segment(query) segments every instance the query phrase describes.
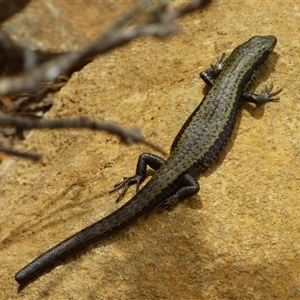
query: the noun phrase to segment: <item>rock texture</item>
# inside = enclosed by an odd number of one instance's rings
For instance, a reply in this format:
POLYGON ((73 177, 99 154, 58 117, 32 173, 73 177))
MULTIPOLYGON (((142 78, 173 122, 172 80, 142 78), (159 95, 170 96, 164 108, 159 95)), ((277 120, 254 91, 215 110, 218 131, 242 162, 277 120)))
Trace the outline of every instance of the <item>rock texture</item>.
MULTIPOLYGON (((42 164, 10 158, 0 166, 0 239, 0 275, 1 281, 0 298, 9 299, 300 299, 300 200, 300 123, 299 38, 300 32, 299 3, 278 1, 244 2, 214 1, 210 7, 180 20, 181 33, 163 41, 151 38, 139 39, 96 60, 74 75, 66 86, 59 93, 47 118, 70 118, 82 115, 101 121, 115 121, 127 127, 142 126, 146 138, 161 146, 167 151, 180 126, 203 97, 204 83, 199 80, 198 73, 217 59, 223 51, 228 53, 237 45, 256 35, 274 34, 278 39, 278 44, 258 88, 272 81, 276 87, 283 87, 280 101, 257 108, 248 104, 242 112, 232 138, 219 161, 200 180, 201 189, 198 195, 184 202, 171 211, 141 219, 128 229, 46 274, 28 286, 18 294, 14 274, 34 258, 70 235, 110 213, 119 206, 107 192, 125 176, 133 174, 138 154, 150 150, 141 145, 126 146, 110 135, 83 130, 31 131, 23 147, 45 154, 42 164)), ((102 4, 79 2, 41 2, 35 15, 30 3, 23 18, 35 19, 35 25, 26 29, 28 39, 31 32, 41 33, 39 38, 32 37, 37 46, 45 40, 52 48, 70 50, 73 42, 79 46, 98 35, 99 30, 121 11, 127 9, 127 4, 111 5, 104 15, 102 4)), ((13 31, 13 22, 7 28, 13 31)))

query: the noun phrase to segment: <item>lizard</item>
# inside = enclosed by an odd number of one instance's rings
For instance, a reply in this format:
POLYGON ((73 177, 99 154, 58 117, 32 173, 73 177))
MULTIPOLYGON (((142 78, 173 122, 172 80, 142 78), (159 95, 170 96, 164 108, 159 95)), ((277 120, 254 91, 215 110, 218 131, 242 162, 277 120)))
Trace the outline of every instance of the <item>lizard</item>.
POLYGON ((114 212, 95 223, 87 227, 61 242, 34 260, 18 272, 15 276, 15 280, 21 285, 27 284, 66 257, 121 230, 143 215, 149 214, 155 210, 170 210, 178 203, 198 193, 200 187, 198 180, 201 173, 210 166, 226 144, 232 133, 238 112, 244 102, 250 102, 261 104, 279 99, 276 95, 280 93, 282 89, 272 92, 272 85, 264 88, 261 94, 249 93, 250 86, 258 71, 275 47, 277 40, 275 36, 254 36, 244 43, 236 47, 226 60, 223 54, 216 64, 200 73, 200 76, 210 88, 207 94, 186 121, 175 138, 171 146, 169 158, 165 160, 154 154, 144 153, 139 156, 136 168, 136 175, 129 177, 125 177, 123 181, 114 186, 113 192, 121 190, 117 202, 121 200, 130 186, 136 185, 137 192, 129 201, 114 212), (151 179, 140 189, 139 188, 146 178, 147 165, 156 171, 151 179))

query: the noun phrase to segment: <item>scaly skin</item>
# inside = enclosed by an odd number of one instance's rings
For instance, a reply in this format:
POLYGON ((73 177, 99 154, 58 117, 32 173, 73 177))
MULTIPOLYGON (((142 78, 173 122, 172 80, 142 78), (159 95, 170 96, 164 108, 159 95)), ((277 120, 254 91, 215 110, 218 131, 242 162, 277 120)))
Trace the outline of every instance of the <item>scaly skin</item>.
POLYGON ((276 38, 272 36, 260 37, 256 36, 234 49, 231 55, 225 60, 221 58, 218 63, 200 74, 203 80, 212 87, 203 100, 187 120, 177 135, 172 145, 169 158, 165 161, 156 155, 142 154, 139 159, 135 176, 127 178, 119 184, 115 185, 114 191, 121 189, 122 193, 117 200, 122 198, 130 185, 136 184, 137 188, 146 179, 146 169, 147 165, 156 170, 156 172, 149 182, 129 201, 115 212, 75 234, 46 252, 27 265, 15 275, 16 282, 24 286, 54 266, 61 260, 71 254, 91 244, 115 233, 127 226, 142 215, 151 213, 154 209, 170 209, 179 202, 195 194, 199 191, 198 177, 203 170, 208 167, 223 148, 229 138, 236 120, 237 113, 241 105, 245 101, 260 103, 277 100, 274 96, 281 91, 271 92, 271 88, 265 90, 262 95, 249 94, 246 90, 252 77, 267 58, 276 45, 276 38), (216 82, 212 78, 218 75, 216 82))

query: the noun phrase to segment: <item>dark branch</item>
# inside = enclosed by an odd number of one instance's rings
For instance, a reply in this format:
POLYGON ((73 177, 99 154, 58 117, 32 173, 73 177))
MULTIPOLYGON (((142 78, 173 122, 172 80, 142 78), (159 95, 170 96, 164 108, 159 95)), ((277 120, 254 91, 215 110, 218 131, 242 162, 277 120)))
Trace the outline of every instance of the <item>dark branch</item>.
MULTIPOLYGON (((129 26, 145 10, 145 2, 140 3, 127 13, 122 15, 93 43, 82 50, 69 53, 60 54, 56 53, 45 53, 17 45, 4 33, 0 33, 0 51, 2 59, 13 67, 14 72, 24 71, 18 76, 7 76, 0 79, 0 95, 10 95, 22 92, 31 92, 42 95, 45 91, 43 84, 55 81, 61 75, 71 73, 88 63, 97 55, 105 53, 128 43, 138 37, 147 35, 162 38, 174 33, 178 30, 172 22, 176 19, 188 13, 204 7, 212 1, 206 0, 200 0, 192 2, 172 11, 167 11, 167 6, 163 5, 156 7, 156 9, 146 15, 146 20, 135 25, 129 26)), ((77 120, 39 120, 26 117, 14 117, 7 115, 0 115, 0 126, 16 126, 21 129, 44 128, 87 128, 105 131, 119 136, 121 140, 127 144, 138 142, 145 144, 162 153, 166 154, 162 149, 144 139, 139 129, 134 129, 128 130, 120 127, 114 123, 109 123, 103 124, 92 121, 87 118, 81 118, 77 120)), ((0 22, 21 9, 29 2, 25 0, 11 1, 12 6, 16 5, 13 11, 8 9, 8 2, 0 0, 0 22), (7 9, 3 9, 5 4, 7 9)), ((39 157, 34 154, 22 153, 1 147, 0 151, 14 155, 28 158, 36 160, 39 157)))
POLYGON ((52 129, 75 128, 88 128, 94 130, 106 131, 107 132, 119 136, 122 141, 127 144, 130 144, 138 142, 145 144, 164 154, 166 153, 159 147, 144 139, 144 138, 141 134, 140 130, 136 128, 132 129, 125 129, 119 126, 115 123, 99 123, 91 120, 85 117, 80 118, 75 120, 49 120, 45 119, 41 120, 35 119, 28 117, 20 117, 2 114, 0 116, 0 126, 14 126, 23 129, 41 129, 45 128, 52 129))
POLYGON ((0 23, 2 23, 7 19, 13 15, 17 13, 25 7, 30 1, 31 0, 0 0, 0 23))
MULTIPOLYGON (((81 65, 82 67, 83 62, 88 62, 93 57, 99 54, 102 54, 128 43, 138 37, 147 35, 162 38, 176 32, 178 28, 171 22, 186 14, 206 6, 211 1, 204 0, 202 1, 194 1, 176 10, 168 12, 162 10, 152 14, 145 22, 131 27, 125 28, 124 24, 128 23, 129 20, 133 19, 142 11, 143 5, 140 4, 124 15, 123 15, 102 35, 93 43, 81 51, 63 54, 53 58, 25 72, 19 76, 13 77, 5 77, 0 80, 0 95, 5 95, 27 91, 37 91, 41 83, 54 80, 61 74, 65 74, 76 66, 81 65)), ((37 54, 36 57, 41 59, 46 57, 37 54)), ((55 57, 57 54, 53 54, 55 57)))
POLYGON ((0 146, 0 152, 11 155, 28 159, 35 161, 39 161, 42 157, 42 155, 38 154, 31 153, 21 152, 14 150, 10 149, 0 146))
POLYGON ((40 64, 50 59, 59 55, 60 54, 54 53, 45 53, 41 51, 37 50, 34 51, 25 47, 21 47, 21 46, 14 43, 8 35, 4 32, 0 30, 0 50, 1 58, 4 62, 8 63, 10 67, 15 71, 13 72, 19 72, 24 69, 28 65, 27 60, 28 55, 25 54, 29 51, 32 57, 33 55, 35 64, 40 64))

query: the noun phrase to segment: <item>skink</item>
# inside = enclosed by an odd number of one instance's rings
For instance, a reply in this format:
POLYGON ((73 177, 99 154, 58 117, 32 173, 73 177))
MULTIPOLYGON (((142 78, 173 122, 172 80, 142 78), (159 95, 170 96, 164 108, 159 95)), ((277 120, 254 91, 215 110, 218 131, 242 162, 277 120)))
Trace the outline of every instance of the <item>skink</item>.
POLYGON ((186 121, 177 135, 171 147, 169 159, 165 160, 153 154, 145 153, 139 157, 135 175, 124 179, 121 183, 115 185, 113 191, 122 190, 117 200, 118 201, 123 197, 129 186, 136 185, 138 190, 140 185, 146 178, 146 169, 148 165, 156 171, 147 184, 128 202, 113 213, 66 239, 34 260, 18 272, 15 276, 16 281, 23 286, 42 274, 67 256, 84 248, 91 244, 115 233, 127 226, 141 216, 156 210, 171 209, 179 202, 197 193, 200 188, 198 181, 199 176, 213 161, 223 148, 228 140, 233 129, 238 111, 244 101, 260 104, 276 100, 276 96, 282 89, 272 92, 272 86, 265 88, 261 94, 249 94, 249 86, 258 70, 266 60, 274 48, 277 41, 274 36, 254 36, 248 41, 234 49, 230 56, 226 59, 222 56, 217 63, 200 74, 200 76, 211 88, 202 101, 186 121))

